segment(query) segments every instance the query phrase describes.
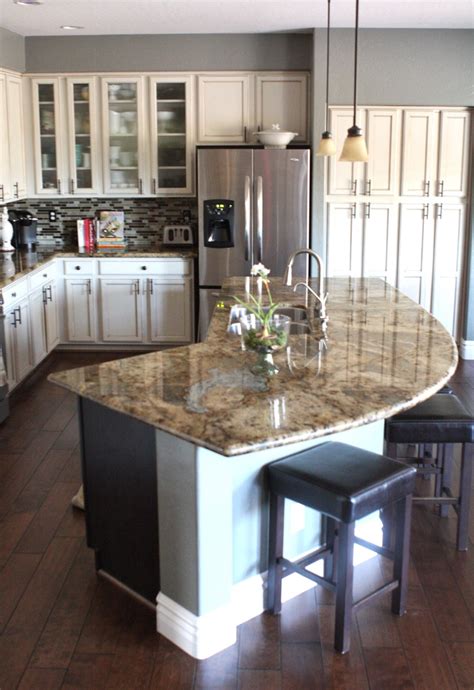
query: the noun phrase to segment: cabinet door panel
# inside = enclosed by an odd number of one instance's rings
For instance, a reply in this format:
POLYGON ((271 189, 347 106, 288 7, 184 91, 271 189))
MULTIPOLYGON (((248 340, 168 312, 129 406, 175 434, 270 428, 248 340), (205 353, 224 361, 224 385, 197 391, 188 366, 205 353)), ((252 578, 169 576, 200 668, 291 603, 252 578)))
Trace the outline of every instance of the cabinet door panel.
POLYGON ((46 326, 46 346, 49 354, 59 342, 59 326, 58 315, 57 292, 56 283, 52 282, 45 286, 46 296, 45 312, 46 326))
POLYGON ((191 278, 176 277, 164 279, 148 279, 149 338, 153 342, 189 342, 191 338, 191 278))
POLYGON ((100 193, 98 163, 96 115, 96 80, 92 78, 75 79, 67 78, 69 161, 69 193, 100 193))
POLYGON ((36 165, 36 194, 64 194, 64 180, 62 180, 63 168, 59 89, 59 79, 32 79, 33 95, 33 111, 36 165))
POLYGON ((438 180, 437 194, 444 196, 466 196, 467 190, 469 147, 469 113, 445 111, 441 113, 440 134, 438 180))
POLYGON ((435 228, 433 285, 431 309, 434 316, 439 319, 452 335, 456 336, 459 309, 462 265, 464 244, 465 210, 464 204, 435 204, 436 213, 435 228))
POLYGON ((425 217, 427 213, 426 204, 414 204, 412 205, 402 205, 400 213, 398 283, 398 288, 416 302, 425 308, 430 310, 430 304, 433 252, 433 220, 425 217))
MULTIPOLYGON (((360 163, 338 162, 348 130, 352 125, 353 120, 352 109, 348 108, 343 108, 339 109, 331 109, 330 118, 330 127, 336 146, 336 154, 328 159, 328 186, 327 193, 331 195, 349 195, 357 193, 363 193, 364 179, 364 164, 360 163)), ((357 123, 364 131, 365 125, 365 111, 358 111, 357 116, 357 123)))
POLYGON ((397 221, 398 209, 396 204, 371 204, 364 204, 363 259, 363 277, 375 276, 383 278, 394 286, 396 282, 397 248, 397 221))
POLYGON ((437 114, 431 111, 415 110, 406 110, 404 114, 403 135, 403 153, 401 191, 402 195, 415 196, 422 196, 436 193, 433 187, 435 182, 434 177, 433 163, 437 154, 436 145, 437 114))
POLYGON ((249 125, 249 78, 246 74, 242 76, 200 76, 198 84, 198 137, 200 142, 206 143, 244 143, 246 139, 247 129, 249 125))
POLYGON ((0 74, 0 203, 11 197, 10 175, 9 154, 9 146, 7 120, 6 87, 6 77, 0 74))
POLYGON ((141 280, 137 278, 100 278, 101 292, 101 309, 102 339, 106 342, 138 342, 142 340, 141 288, 141 280))
POLYGON ((95 310, 94 299, 92 288, 92 279, 79 279, 65 279, 66 295, 67 322, 68 340, 72 342, 94 342, 96 339, 95 310))
POLYGON ((360 209, 356 209, 358 205, 350 203, 329 203, 328 222, 327 263, 327 272, 329 276, 350 276, 357 277, 361 275, 362 267, 362 239, 360 218, 353 216, 360 215, 360 209))
POLYGON ((20 302, 6 314, 6 321, 9 334, 7 337, 7 369, 9 373, 9 377, 12 387, 22 381, 32 369, 32 361, 30 343, 29 310, 28 303, 28 298, 20 302))
POLYGON ((32 363, 34 367, 41 362, 48 354, 46 336, 45 308, 46 296, 45 289, 41 288, 30 295, 29 301, 30 311, 31 337, 32 363))
POLYGON ((281 130, 299 133, 293 141, 307 141, 308 137, 307 130, 307 80, 305 76, 270 75, 257 77, 256 86, 257 126, 263 130, 270 130, 273 124, 279 124, 281 130))
POLYGON ((372 110, 367 113, 367 135, 369 158, 367 165, 367 178, 365 182, 365 190, 360 190, 368 195, 380 196, 394 195, 398 193, 398 158, 400 129, 399 124, 399 110, 372 110))
POLYGON ((6 80, 8 125, 8 136, 10 144, 10 179, 14 198, 24 197, 27 193, 26 186, 26 164, 25 155, 23 102, 22 89, 22 79, 8 74, 6 80))

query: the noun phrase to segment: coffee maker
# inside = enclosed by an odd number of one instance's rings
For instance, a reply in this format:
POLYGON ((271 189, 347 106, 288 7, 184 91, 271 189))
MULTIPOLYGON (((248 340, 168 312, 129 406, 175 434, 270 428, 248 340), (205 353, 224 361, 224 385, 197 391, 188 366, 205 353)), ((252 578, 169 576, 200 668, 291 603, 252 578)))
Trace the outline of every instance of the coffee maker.
POLYGON ((13 243, 17 249, 25 249, 32 250, 37 241, 37 218, 30 212, 26 210, 17 210, 9 209, 8 216, 9 220, 12 225, 14 230, 13 243))

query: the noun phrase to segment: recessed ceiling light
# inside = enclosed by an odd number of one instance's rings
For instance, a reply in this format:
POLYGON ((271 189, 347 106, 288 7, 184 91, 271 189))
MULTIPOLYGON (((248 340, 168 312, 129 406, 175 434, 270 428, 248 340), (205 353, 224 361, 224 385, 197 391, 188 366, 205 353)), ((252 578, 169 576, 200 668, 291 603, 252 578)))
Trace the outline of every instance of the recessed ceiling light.
POLYGON ((13 0, 14 4, 27 6, 30 5, 39 5, 43 4, 43 0, 13 0))
POLYGON ((60 28, 64 30, 80 30, 85 28, 83 26, 69 25, 62 25, 60 28))

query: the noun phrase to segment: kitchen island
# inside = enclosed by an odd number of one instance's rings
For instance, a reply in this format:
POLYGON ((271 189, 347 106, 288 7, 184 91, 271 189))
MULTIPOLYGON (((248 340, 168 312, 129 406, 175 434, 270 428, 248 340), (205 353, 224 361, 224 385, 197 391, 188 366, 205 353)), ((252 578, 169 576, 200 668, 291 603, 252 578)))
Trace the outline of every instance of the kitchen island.
MULTIPOLYGON (((434 394, 452 375, 458 362, 455 343, 443 327, 424 310, 382 280, 334 278, 327 279, 329 326, 326 341, 316 327, 311 335, 290 335, 288 348, 274 356, 279 372, 271 377, 255 368, 255 354, 241 350, 240 339, 228 333, 229 308, 235 294, 245 299, 244 278, 229 279, 212 319, 207 342, 54 374, 49 379, 79 395, 88 545, 95 549, 97 569, 154 605, 157 596, 157 630, 194 656, 202 659, 234 643, 237 625, 262 611, 267 543, 267 501, 263 467, 269 462, 327 440, 339 440, 377 452, 383 451, 383 420, 434 394)), ((288 511, 286 544, 289 558, 313 548, 319 537, 319 515, 293 504, 288 511)), ((276 279, 272 283, 274 298, 284 305, 301 304, 302 297, 276 279)))

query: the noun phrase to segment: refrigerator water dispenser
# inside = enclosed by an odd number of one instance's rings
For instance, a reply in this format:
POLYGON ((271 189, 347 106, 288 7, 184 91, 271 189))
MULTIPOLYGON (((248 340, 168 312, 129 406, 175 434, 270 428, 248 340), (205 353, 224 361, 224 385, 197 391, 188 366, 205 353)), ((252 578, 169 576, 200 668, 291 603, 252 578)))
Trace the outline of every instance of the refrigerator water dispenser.
POLYGON ((211 199, 203 201, 204 211, 204 244, 206 247, 219 248, 229 248, 234 247, 234 203, 232 200, 218 199, 211 199))

